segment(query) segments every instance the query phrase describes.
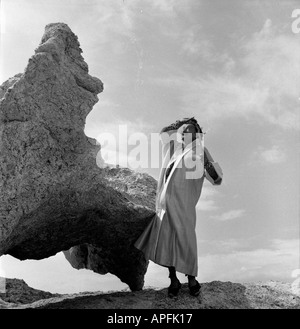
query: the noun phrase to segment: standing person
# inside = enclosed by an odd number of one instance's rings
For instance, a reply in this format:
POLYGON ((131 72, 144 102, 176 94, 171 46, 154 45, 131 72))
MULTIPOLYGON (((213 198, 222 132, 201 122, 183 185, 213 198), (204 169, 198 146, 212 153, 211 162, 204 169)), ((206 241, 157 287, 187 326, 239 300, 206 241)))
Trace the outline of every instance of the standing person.
POLYGON ((204 179, 204 148, 202 131, 195 118, 182 120, 162 129, 160 134, 163 146, 163 162, 159 177, 156 199, 156 214, 153 219, 145 229, 134 245, 144 253, 146 259, 169 268, 169 276, 171 283, 167 290, 170 297, 177 295, 181 287, 181 284, 176 275, 176 271, 186 274, 188 278, 188 284, 191 295, 198 296, 200 292, 200 285, 196 278, 198 270, 197 245, 195 228, 196 224, 196 212, 195 208, 200 196, 204 179))

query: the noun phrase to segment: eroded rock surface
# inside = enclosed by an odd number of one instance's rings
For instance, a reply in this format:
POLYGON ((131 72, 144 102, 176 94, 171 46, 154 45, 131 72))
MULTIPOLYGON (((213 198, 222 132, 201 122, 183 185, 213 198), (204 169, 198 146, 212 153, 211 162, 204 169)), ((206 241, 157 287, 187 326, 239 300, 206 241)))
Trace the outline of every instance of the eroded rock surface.
MULTIPOLYGON (((97 94, 103 91, 103 84, 99 79, 89 75, 77 38, 65 23, 47 24, 40 44, 31 58, 24 72, 6 81, 0 89, 0 254, 9 254, 19 259, 42 259, 75 246, 78 249, 88 247, 89 252, 97 250, 96 264, 84 266, 103 274, 109 272, 114 273, 134 290, 141 289, 143 285, 147 264, 141 253, 133 247, 133 243, 154 214, 154 204, 156 181, 148 175, 136 173, 128 169, 106 168, 100 169, 96 163, 96 156, 100 148, 95 141, 84 134, 85 118, 98 100, 97 94)), ((84 263, 82 256, 76 263, 72 257, 68 257, 74 266, 93 263, 90 257, 84 263)))
MULTIPOLYGON (((59 294, 52 294, 52 293, 36 289, 29 287, 25 281, 19 279, 5 278, 5 292, 0 291, 0 301, 7 303, 22 304, 26 304, 34 302, 40 300, 52 298, 60 296, 59 294)), ((0 278, 0 280, 2 279, 4 278, 0 278)))
POLYGON ((300 309, 300 296, 291 288, 291 284, 287 283, 272 281, 253 283, 246 283, 242 284, 238 283, 216 281, 201 283, 201 292, 198 297, 194 297, 189 294, 188 283, 183 283, 180 292, 176 298, 169 298, 167 292, 167 288, 161 289, 154 289, 150 287, 146 287, 142 291, 134 292, 125 291, 115 292, 88 292, 65 295, 54 295, 28 287, 24 282, 18 282, 21 280, 11 280, 9 287, 5 296, 0 294, 0 308, 23 309, 31 308, 32 309, 109 309, 113 310, 120 309, 229 309, 300 309))

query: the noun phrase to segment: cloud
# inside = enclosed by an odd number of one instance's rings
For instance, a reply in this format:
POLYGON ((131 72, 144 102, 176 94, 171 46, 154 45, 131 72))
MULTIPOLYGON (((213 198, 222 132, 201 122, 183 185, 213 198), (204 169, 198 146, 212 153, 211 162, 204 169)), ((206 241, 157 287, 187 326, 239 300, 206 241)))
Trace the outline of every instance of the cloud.
POLYGON ((234 252, 238 250, 252 250, 254 243, 253 239, 249 238, 245 239, 237 238, 227 238, 226 240, 220 239, 217 240, 205 237, 206 238, 198 238, 197 243, 198 251, 202 256, 207 255, 211 255, 228 254, 234 252))
POLYGON ((93 5, 96 9, 98 18, 97 19, 97 23, 99 23, 102 28, 101 35, 98 37, 103 37, 108 42, 112 41, 109 35, 113 34, 116 36, 122 36, 129 37, 132 42, 136 42, 139 34, 138 28, 139 28, 140 17, 143 17, 147 25, 149 23, 153 24, 153 18, 159 15, 163 15, 163 17, 175 17, 177 10, 188 9, 188 6, 182 6, 182 2, 179 0, 146 0, 142 3, 137 0, 120 0, 118 1, 98 1, 93 5))
POLYGON ((113 33, 113 34, 121 36, 133 37, 134 23, 135 18, 134 15, 134 10, 133 10, 136 5, 136 1, 127 2, 121 1, 100 1, 95 3, 94 7, 97 13, 98 18, 97 22, 103 29, 100 36, 106 38, 113 33))
POLYGON ((196 206, 196 210, 201 211, 213 211, 218 209, 219 208, 216 204, 216 198, 215 198, 219 193, 216 189, 208 185, 208 184, 205 180, 204 183, 200 198, 196 206))
POLYGON ((219 215, 210 216, 214 219, 221 221, 227 221, 236 219, 241 217, 245 214, 245 210, 243 209, 235 209, 237 210, 232 210, 219 215))
POLYGON ((260 146, 254 153, 252 157, 251 164, 258 164, 256 163, 265 164, 275 164, 282 163, 286 161, 286 155, 282 149, 277 145, 274 145, 272 148, 268 149, 264 148, 260 146))
POLYGON ((2 0, 0 3, 0 34, 4 34, 6 31, 6 18, 4 12, 4 8, 2 0))
POLYGON ((180 0, 149 0, 147 1, 152 7, 153 5, 153 9, 158 10, 165 16, 177 16, 177 13, 181 13, 184 12, 188 13, 190 9, 191 3, 191 1, 189 0, 184 1, 180 0))
POLYGON ((211 60, 212 56, 213 45, 212 41, 207 38, 204 37, 203 32, 201 28, 201 26, 197 25, 185 31, 182 36, 182 48, 183 52, 187 53, 187 54, 195 56, 200 57, 205 60, 211 60), (201 37, 199 37, 199 34, 201 34, 201 37))
POLYGON ((222 67, 222 71, 226 73, 231 72, 235 66, 235 62, 232 57, 229 56, 227 52, 223 52, 218 50, 216 45, 213 43, 212 39, 209 39, 203 30, 202 25, 196 24, 190 28, 180 33, 174 35, 173 37, 177 39, 182 44, 181 48, 182 53, 188 55, 193 58, 193 57, 198 61, 204 62, 206 65, 211 64, 215 66, 222 67))
POLYGON ((6 278, 17 278, 22 279, 30 286, 34 288, 55 293, 60 293, 64 294, 91 291, 101 291, 105 292, 114 290, 119 291, 123 289, 127 289, 129 286, 122 282, 115 276, 109 273, 105 275, 100 275, 90 270, 84 269, 77 270, 71 267, 61 251, 54 256, 40 260, 27 260, 21 261, 9 255, 1 255, 2 267, 5 271, 6 278))
POLYGON ((287 240, 281 239, 272 240, 269 248, 262 248, 244 251, 238 251, 237 246, 230 252, 226 254, 222 253, 218 254, 213 254, 199 257, 199 277, 204 281, 220 280, 224 281, 228 280, 238 282, 263 281, 269 280, 292 281, 292 274, 295 269, 299 268, 299 239, 293 239, 287 240))
POLYGON ((288 128, 299 128, 298 115, 299 102, 300 68, 300 45, 297 39, 292 34, 288 35, 280 33, 272 24, 271 20, 267 20, 264 26, 260 32, 254 34, 252 38, 244 46, 247 55, 242 59, 242 65, 248 70, 248 79, 256 82, 256 87, 268 91, 268 96, 263 105, 262 114, 269 122, 288 128))
MULTIPOLYGON (((198 280, 202 282, 210 282, 214 280, 237 282, 253 282, 275 280, 286 282, 291 282, 295 280, 292 276, 294 272, 299 266, 299 239, 274 239, 266 243, 266 247, 254 248, 247 250, 239 250, 244 244, 244 240, 237 240, 231 239, 227 241, 218 241, 215 243, 220 244, 220 252, 208 254, 202 257, 200 248, 198 252, 198 280)), ((167 269, 150 261, 148 269, 145 278, 145 286, 165 287, 169 284, 168 273, 167 269)), ((183 274, 178 273, 178 278, 184 282, 186 279, 183 274)))
POLYGON ((169 14, 174 13, 174 6, 177 1, 175 0, 155 0, 153 1, 152 1, 154 8, 156 8, 161 11, 165 14, 169 14))
POLYGON ((193 53, 199 52, 203 62, 218 61, 222 64, 220 70, 212 70, 205 75, 198 75, 196 69, 193 74, 189 74, 185 71, 172 75, 153 79, 153 83, 166 87, 172 87, 178 91, 183 110, 188 114, 196 114, 208 120, 220 121, 226 118, 240 116, 250 120, 255 120, 259 123, 264 122, 286 129, 299 129, 299 117, 300 53, 300 44, 293 34, 283 34, 273 26, 271 20, 267 20, 261 31, 255 33, 235 45, 239 54, 234 60, 222 52, 217 56, 213 54, 217 51, 211 41, 201 41, 197 44, 193 40, 193 31, 188 32, 190 36, 182 47, 182 51, 193 53))
MULTIPOLYGON (((110 109, 106 118, 105 122, 101 122, 96 115, 94 117, 90 116, 87 121, 85 132, 88 136, 95 138, 101 144, 101 149, 97 156, 97 162, 100 165, 103 159, 106 164, 117 165, 134 169, 149 168, 152 164, 155 168, 159 168, 160 153, 158 133, 156 136, 151 136, 149 132, 153 131, 152 125, 147 122, 137 119, 134 121, 123 119, 112 111, 110 109)), ((105 104, 112 107, 116 107, 119 105, 108 102, 105 104)))

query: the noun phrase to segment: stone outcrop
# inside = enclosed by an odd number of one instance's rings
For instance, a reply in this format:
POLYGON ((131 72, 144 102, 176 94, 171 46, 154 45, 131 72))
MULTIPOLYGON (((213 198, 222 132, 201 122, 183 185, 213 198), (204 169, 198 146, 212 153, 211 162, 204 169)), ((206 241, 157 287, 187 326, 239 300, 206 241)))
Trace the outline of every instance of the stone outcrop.
POLYGON ((77 38, 65 23, 47 24, 40 44, 31 58, 24 72, 6 81, 0 89, 0 254, 9 254, 19 259, 42 259, 71 248, 70 252, 66 252, 67 257, 75 267, 88 267, 102 274, 109 272, 115 274, 133 290, 142 289, 147 264, 141 253, 133 247, 133 243, 154 214, 154 204, 156 181, 149 175, 137 173, 125 168, 99 168, 96 163, 96 157, 100 147, 96 141, 84 134, 85 118, 98 100, 97 94, 103 91, 103 84, 99 79, 89 75, 77 38), (83 251, 76 261, 74 250, 83 251))
POLYGON ((291 287, 290 283, 271 281, 255 283, 237 283, 216 281, 201 283, 201 291, 199 297, 194 297, 189 294, 188 283, 183 283, 180 292, 176 298, 169 298, 167 292, 167 288, 161 289, 152 289, 149 287, 141 291, 135 292, 126 291, 116 292, 88 292, 65 295, 55 295, 28 287, 25 282, 15 279, 7 279, 7 289, 6 294, 0 294, 0 309, 108 309, 112 310, 121 309, 188 309, 300 309, 300 296, 291 287))
POLYGON ((8 278, 5 279, 0 277, 0 279, 5 280, 5 292, 0 292, 0 299, 6 303, 22 304, 26 304, 34 302, 40 300, 52 298, 60 296, 59 294, 54 294, 40 290, 29 287, 24 280, 8 278))

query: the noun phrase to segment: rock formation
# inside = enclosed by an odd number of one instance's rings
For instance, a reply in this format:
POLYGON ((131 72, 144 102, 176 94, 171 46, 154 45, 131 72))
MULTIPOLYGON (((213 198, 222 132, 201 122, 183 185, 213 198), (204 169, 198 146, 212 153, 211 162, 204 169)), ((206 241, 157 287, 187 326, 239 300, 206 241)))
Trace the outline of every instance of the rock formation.
MULTIPOLYGON (((0 299, 6 303, 22 304, 26 304, 34 302, 40 300, 52 298, 61 296, 58 294, 54 294, 40 290, 35 289, 28 286, 24 280, 7 278, 5 280, 5 292, 0 292, 0 299)), ((2 279, 4 278, 0 278, 0 280, 2 279)))
MULTIPOLYGON (((216 281, 201 283, 201 292, 199 296, 195 298, 189 294, 188 283, 183 283, 182 288, 179 294, 176 298, 169 298, 167 295, 167 288, 161 289, 152 289, 148 287, 141 291, 135 292, 124 291, 118 292, 88 292, 64 295, 54 294, 31 288, 23 281, 16 279, 7 279, 7 289, 6 293, 0 293, 0 309, 109 309, 112 313, 117 309, 151 309, 154 311, 158 309, 177 309, 181 310, 186 309, 291 309, 300 309, 300 296, 292 291, 290 283, 271 281, 256 283, 237 283, 216 281)), ((203 314, 201 311, 200 318, 202 320, 203 314)), ((101 318, 98 323, 101 327, 101 318)), ((103 321, 108 321, 106 316, 103 321)))
POLYGON ((31 58, 24 72, 6 81, 0 89, 0 254, 9 254, 19 259, 42 259, 71 248, 65 255, 76 268, 85 267, 90 268, 102 274, 109 272, 115 274, 133 290, 142 289, 147 264, 142 254, 133 247, 133 243, 154 214, 154 202, 156 182, 150 175, 135 173, 129 169, 107 168, 99 168, 96 163, 96 156, 100 148, 96 141, 84 134, 85 119, 98 99, 97 94, 103 91, 103 85, 100 80, 89 75, 77 38, 65 23, 47 24, 40 44, 31 58))

